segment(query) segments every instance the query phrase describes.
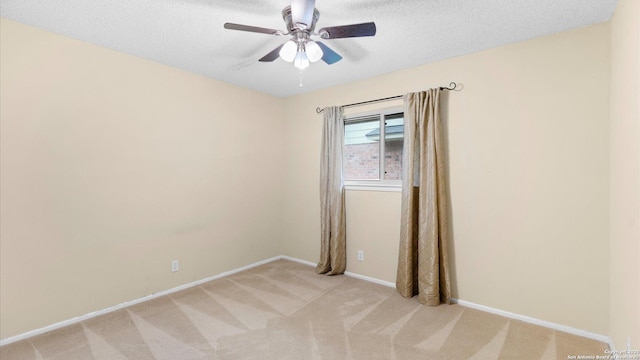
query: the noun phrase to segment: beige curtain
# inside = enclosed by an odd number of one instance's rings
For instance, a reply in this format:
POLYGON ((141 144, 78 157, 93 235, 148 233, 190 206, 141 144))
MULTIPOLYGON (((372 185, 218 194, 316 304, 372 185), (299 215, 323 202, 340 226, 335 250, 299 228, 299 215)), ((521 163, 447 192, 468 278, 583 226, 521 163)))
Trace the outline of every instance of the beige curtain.
POLYGON ((439 107, 440 89, 431 89, 424 92, 405 94, 404 99, 404 122, 403 179, 400 248, 396 285, 398 292, 405 297, 411 297, 417 294, 420 302, 430 306, 437 306, 441 302, 450 303, 450 287, 447 246, 448 242, 446 197, 445 186, 443 144, 439 107))
POLYGON ((334 275, 344 273, 346 266, 346 235, 345 202, 342 173, 342 164, 344 141, 344 130, 343 111, 342 107, 326 107, 324 111, 324 124, 322 138, 320 180, 321 226, 321 249, 320 260, 316 268, 317 273, 321 274, 334 275))

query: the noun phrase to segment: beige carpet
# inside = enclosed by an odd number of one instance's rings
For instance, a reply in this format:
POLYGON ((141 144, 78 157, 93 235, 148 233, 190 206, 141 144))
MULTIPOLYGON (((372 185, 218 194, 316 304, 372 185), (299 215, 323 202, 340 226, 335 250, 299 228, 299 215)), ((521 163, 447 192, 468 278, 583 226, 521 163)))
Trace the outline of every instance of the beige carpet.
POLYGON ((0 348, 0 359, 97 359, 164 359, 168 360, 191 359, 361 359, 567 359, 569 355, 604 355, 606 344, 456 305, 443 305, 434 308, 421 305, 415 299, 403 299, 394 289, 345 276, 331 277, 316 275, 312 267, 282 260, 274 262, 74 325, 0 348))

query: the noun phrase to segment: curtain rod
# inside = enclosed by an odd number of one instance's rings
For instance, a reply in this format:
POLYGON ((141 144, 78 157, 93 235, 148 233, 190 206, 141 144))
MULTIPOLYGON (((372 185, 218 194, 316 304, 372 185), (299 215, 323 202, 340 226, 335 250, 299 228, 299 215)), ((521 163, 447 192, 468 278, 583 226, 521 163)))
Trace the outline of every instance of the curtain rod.
MULTIPOLYGON (((342 105, 342 107, 350 107, 355 106, 372 103, 391 100, 394 99, 398 99, 403 97, 403 95, 396 95, 398 96, 393 96, 389 97, 366 101, 355 103, 350 104, 342 105)), ((449 87, 440 87, 440 90, 455 90, 457 86, 458 85, 454 82, 450 82, 449 87)), ((323 112, 325 110, 318 107, 316 109, 316 113, 319 114, 323 112)))

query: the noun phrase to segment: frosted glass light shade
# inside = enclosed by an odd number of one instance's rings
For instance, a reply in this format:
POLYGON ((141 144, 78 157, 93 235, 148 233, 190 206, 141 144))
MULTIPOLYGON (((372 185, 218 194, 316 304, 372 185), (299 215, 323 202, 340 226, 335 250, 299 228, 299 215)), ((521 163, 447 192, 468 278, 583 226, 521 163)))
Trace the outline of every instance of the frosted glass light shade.
POLYGON ((319 45, 315 42, 313 41, 308 41, 306 45, 306 50, 307 56, 310 62, 316 62, 318 61, 322 58, 323 54, 322 50, 319 45))
POLYGON ((297 50, 297 45, 294 41, 290 40, 289 39, 282 47, 279 52, 279 56, 284 60, 288 62, 292 62, 296 58, 297 50))
POLYGON ((308 67, 309 65, 309 60, 305 52, 303 51, 298 51, 295 57, 294 66, 299 69, 302 70, 308 67))

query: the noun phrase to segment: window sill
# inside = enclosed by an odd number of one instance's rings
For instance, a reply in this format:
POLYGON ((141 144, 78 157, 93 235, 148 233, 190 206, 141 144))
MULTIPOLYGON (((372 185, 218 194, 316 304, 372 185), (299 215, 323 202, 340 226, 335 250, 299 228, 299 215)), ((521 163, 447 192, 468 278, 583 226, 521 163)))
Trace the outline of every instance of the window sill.
POLYGON ((345 183, 344 189, 350 191, 356 190, 354 191, 370 191, 391 192, 402 192, 402 184, 363 184, 345 183))

